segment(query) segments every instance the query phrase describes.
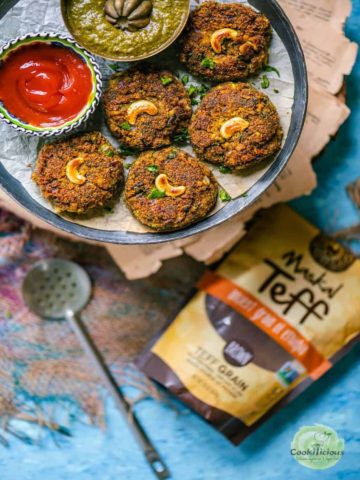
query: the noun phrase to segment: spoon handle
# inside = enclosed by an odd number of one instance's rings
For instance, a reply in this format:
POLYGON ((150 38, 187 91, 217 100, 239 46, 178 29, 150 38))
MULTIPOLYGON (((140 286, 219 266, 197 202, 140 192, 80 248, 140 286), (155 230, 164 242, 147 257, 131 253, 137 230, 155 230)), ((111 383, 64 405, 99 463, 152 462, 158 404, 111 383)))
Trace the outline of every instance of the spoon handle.
POLYGON ((97 349, 83 324, 78 316, 70 313, 66 317, 73 331, 77 337, 82 347, 92 362, 103 382, 112 396, 117 406, 133 432, 139 444, 143 451, 148 462, 158 479, 162 480, 170 478, 170 474, 165 464, 154 447, 151 442, 136 416, 132 411, 127 401, 113 378, 104 361, 101 355, 97 349))

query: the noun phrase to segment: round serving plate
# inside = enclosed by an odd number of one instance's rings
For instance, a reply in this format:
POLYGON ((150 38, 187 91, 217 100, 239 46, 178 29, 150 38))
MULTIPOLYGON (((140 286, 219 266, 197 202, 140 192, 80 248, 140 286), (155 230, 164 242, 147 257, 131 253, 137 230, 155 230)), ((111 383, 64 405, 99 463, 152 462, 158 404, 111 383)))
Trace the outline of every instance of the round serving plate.
POLYGON ((76 236, 99 242, 119 244, 152 244, 181 239, 203 232, 229 219, 243 211, 257 200, 273 183, 286 165, 292 154, 300 137, 306 113, 308 90, 306 66, 304 56, 297 36, 290 22, 276 0, 248 0, 252 6, 266 15, 287 49, 292 65, 295 87, 294 100, 289 131, 285 142, 278 156, 261 178, 248 191, 246 197, 239 197, 226 204, 221 210, 201 221, 187 228, 178 231, 167 233, 136 233, 120 231, 108 231, 91 228, 73 223, 57 215, 41 205, 32 198, 19 181, 9 174, 2 164, 0 164, 0 184, 6 193, 30 212, 53 226, 76 236))

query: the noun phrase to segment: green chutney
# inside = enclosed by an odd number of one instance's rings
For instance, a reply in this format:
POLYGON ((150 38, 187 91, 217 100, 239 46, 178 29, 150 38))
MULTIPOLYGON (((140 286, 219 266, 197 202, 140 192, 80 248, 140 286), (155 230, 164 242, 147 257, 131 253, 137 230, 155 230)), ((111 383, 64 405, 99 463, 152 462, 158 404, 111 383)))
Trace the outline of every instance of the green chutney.
POLYGON ((73 34, 80 43, 96 54, 116 60, 121 57, 128 59, 149 55, 162 47, 174 34, 188 16, 189 0, 153 0, 153 8, 149 25, 135 32, 124 31, 113 26, 105 19, 104 8, 105 0, 67 0, 67 18, 73 34))

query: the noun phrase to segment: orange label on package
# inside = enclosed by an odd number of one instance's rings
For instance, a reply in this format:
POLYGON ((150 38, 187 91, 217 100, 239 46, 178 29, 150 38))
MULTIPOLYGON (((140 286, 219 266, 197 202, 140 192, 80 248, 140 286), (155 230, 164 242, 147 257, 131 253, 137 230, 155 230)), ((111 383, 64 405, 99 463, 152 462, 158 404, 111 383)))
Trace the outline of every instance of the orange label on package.
POLYGON ((321 353, 317 351, 315 347, 294 328, 278 315, 266 306, 243 288, 224 278, 211 271, 207 271, 197 285, 198 288, 217 298, 241 314, 259 328, 272 338, 303 365, 313 379, 316 379, 331 368, 331 363, 323 357, 321 353))

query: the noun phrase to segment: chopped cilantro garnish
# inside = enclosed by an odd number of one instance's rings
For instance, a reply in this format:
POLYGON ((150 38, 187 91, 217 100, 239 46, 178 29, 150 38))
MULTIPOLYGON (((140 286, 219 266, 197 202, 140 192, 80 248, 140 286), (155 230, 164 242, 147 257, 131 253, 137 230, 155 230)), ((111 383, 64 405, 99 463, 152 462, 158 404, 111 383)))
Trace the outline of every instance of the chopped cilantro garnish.
POLYGON ((267 89, 270 85, 270 82, 267 76, 265 75, 262 76, 261 86, 263 89, 267 89))
POLYGON ((241 197, 247 197, 248 196, 248 192, 244 192, 246 193, 241 194, 241 197))
POLYGON ((106 156, 111 157, 115 156, 114 155, 114 151, 113 150, 109 150, 106 152, 106 156))
POLYGON ((174 151, 170 153, 169 153, 167 157, 169 159, 173 159, 177 157, 177 153, 178 152, 174 151))
POLYGON ((187 84, 189 81, 189 76, 187 75, 183 75, 181 79, 181 83, 182 81, 183 85, 187 85, 187 84))
POLYGON ((165 197, 165 192, 163 191, 158 190, 155 186, 151 191, 147 197, 149 199, 154 199, 161 198, 165 197))
POLYGON ((277 94, 281 92, 277 89, 272 90, 275 91, 273 92, 277 94))
POLYGON ((164 76, 166 77, 161 77, 161 81, 162 85, 166 86, 167 85, 173 82, 173 78, 168 76, 164 76))
POLYGON ((190 85, 187 91, 190 97, 191 97, 191 101, 192 105, 197 105, 209 89, 207 86, 202 84, 199 88, 195 85, 190 85))
POLYGON ((109 68, 110 68, 114 71, 116 71, 114 72, 118 71, 118 65, 113 63, 109 64, 108 63, 109 68))
POLYGON ((190 97, 198 93, 198 88, 194 85, 190 85, 190 86, 187 90, 188 94, 190 97))
POLYGON ((122 129, 127 130, 128 130, 128 131, 132 129, 131 125, 127 122, 123 122, 120 126, 122 129))
POLYGON ((222 164, 219 168, 219 171, 224 174, 227 174, 232 172, 231 168, 227 167, 223 165, 222 164))
POLYGON ((199 92, 200 98, 204 98, 203 97, 207 92, 209 89, 209 87, 203 84, 202 83, 199 89, 199 92))
POLYGON ((185 143, 188 141, 189 137, 187 128, 183 128, 173 136, 173 141, 176 143, 185 143))
POLYGON ((224 190, 220 190, 219 195, 220 198, 222 202, 227 202, 231 200, 231 196, 224 190))
POLYGON ((264 71, 269 72, 275 72, 278 76, 279 77, 280 77, 280 73, 278 69, 272 66, 268 65, 267 64, 264 68, 264 71))
POLYGON ((205 57, 201 62, 201 66, 207 68, 211 69, 212 71, 215 67, 215 63, 213 59, 208 57, 205 57))
POLYGON ((136 154, 136 151, 132 149, 128 148, 124 146, 120 145, 120 151, 123 156, 132 156, 136 154))
POLYGON ((127 163, 123 166, 127 169, 129 169, 131 167, 132 163, 127 163))
POLYGON ((159 169, 158 168, 156 165, 151 165, 147 167, 147 170, 152 173, 157 173, 159 169))

